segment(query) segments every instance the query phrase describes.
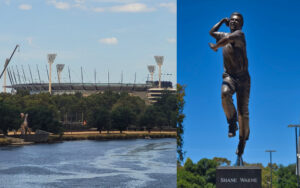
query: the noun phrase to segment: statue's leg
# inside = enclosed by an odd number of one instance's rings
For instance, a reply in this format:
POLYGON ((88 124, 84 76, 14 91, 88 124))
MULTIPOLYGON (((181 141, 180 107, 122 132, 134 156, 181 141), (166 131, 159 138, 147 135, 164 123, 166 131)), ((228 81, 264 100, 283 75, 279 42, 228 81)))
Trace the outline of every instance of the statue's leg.
POLYGON ((239 129, 240 127, 239 134, 239 142, 238 147, 236 153, 238 155, 238 159, 241 166, 243 165, 242 157, 245 148, 246 142, 249 138, 250 131, 249 126, 249 112, 248 108, 250 91, 250 77, 245 77, 247 78, 242 80, 244 81, 240 81, 237 90, 237 99, 238 115, 239 129))
POLYGON ((248 109, 250 90, 250 78, 248 78, 239 83, 239 85, 237 89, 237 95, 236 93, 237 100, 238 118, 239 125, 240 129, 239 131, 239 135, 241 139, 248 140, 250 131, 249 126, 249 109, 248 109))
POLYGON ((223 111, 224 110, 229 126, 229 130, 228 135, 230 137, 234 137, 236 134, 236 130, 238 130, 237 123, 236 125, 237 119, 237 113, 234 105, 233 102, 232 96, 235 92, 235 88, 234 81, 228 76, 226 77, 224 77, 222 85, 222 91, 221 91, 223 111))
POLYGON ((24 127, 25 126, 21 125, 21 134, 24 135, 25 134, 24 127))
POLYGON ((237 156, 237 160, 235 166, 244 166, 242 157, 246 143, 246 140, 243 138, 239 137, 239 142, 238 147, 236 152, 237 156))

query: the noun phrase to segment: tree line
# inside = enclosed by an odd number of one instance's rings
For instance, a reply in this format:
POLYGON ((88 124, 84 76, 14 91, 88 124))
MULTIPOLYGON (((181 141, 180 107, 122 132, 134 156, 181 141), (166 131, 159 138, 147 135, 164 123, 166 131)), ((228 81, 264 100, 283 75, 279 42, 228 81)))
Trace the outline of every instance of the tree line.
POLYGON ((21 112, 28 113, 28 124, 30 128, 34 130, 39 129, 58 134, 64 131, 63 124, 67 122, 73 122, 80 121, 85 123, 89 127, 95 127, 99 132, 104 131, 119 130, 121 133, 129 128, 137 130, 148 130, 149 132, 155 128, 161 130, 166 127, 171 128, 176 128, 176 95, 170 93, 166 91, 156 103, 152 105, 147 105, 144 100, 136 96, 132 96, 127 93, 118 93, 110 91, 106 91, 102 93, 92 94, 84 98, 81 93, 57 95, 50 95, 49 93, 31 94, 23 90, 19 90, 16 94, 0 93, 0 130, 6 135, 8 130, 18 129, 23 120, 19 117, 21 112))
MULTIPOLYGON (((216 158, 210 159, 204 158, 195 163, 188 157, 186 161, 183 166, 178 165, 177 174, 177 188, 216 188, 216 168, 219 166, 223 166, 230 165, 232 162, 225 158, 220 158, 214 157, 216 158)), ((296 168, 296 164, 291 164, 287 166, 282 165, 278 165, 274 162, 272 165, 273 172, 272 175, 272 183, 273 187, 288 188, 296 188, 297 186, 296 168)), ((244 162, 246 166, 259 166, 262 170, 262 187, 266 188, 270 187, 270 164, 264 167, 261 163, 255 164, 250 164, 244 162)))

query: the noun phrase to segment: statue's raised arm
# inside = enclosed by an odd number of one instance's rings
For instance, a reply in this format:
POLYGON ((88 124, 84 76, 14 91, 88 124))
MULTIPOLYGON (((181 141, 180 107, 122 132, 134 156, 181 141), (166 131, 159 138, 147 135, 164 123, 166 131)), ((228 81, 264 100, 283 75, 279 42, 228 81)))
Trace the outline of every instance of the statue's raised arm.
POLYGON ((209 32, 209 34, 217 40, 221 37, 223 36, 219 36, 223 34, 217 31, 219 30, 219 29, 224 22, 226 25, 227 26, 229 26, 229 19, 227 18, 223 18, 223 19, 219 21, 216 25, 215 24, 209 32))

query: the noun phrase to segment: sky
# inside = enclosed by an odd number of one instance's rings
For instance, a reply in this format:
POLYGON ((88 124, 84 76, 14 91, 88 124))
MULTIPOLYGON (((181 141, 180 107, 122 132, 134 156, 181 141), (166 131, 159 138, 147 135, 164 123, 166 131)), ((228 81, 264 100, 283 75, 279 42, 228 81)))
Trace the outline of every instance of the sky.
MULTIPOLYGON (((11 54, 16 45, 20 44, 20 52, 16 52, 10 63, 9 67, 16 69, 16 65, 21 73, 23 65, 28 83, 30 78, 29 65, 33 75, 34 82, 38 82, 37 65, 44 83, 48 81, 46 67, 48 65, 47 54, 52 53, 57 53, 52 70, 52 80, 57 81, 56 64, 66 64, 61 76, 62 82, 69 82, 68 67, 70 67, 72 82, 81 82, 80 70, 83 66, 83 82, 94 82, 94 69, 97 73, 97 82, 107 83, 109 74, 111 83, 120 83, 123 71, 123 83, 133 83, 136 75, 136 83, 145 83, 148 77, 147 65, 157 65, 153 56, 158 55, 164 56, 164 61, 162 69, 162 80, 170 80, 176 83, 176 6, 176 0, 50 0, 0 0, 0 62, 4 62, 11 54)), ((157 67, 153 78, 158 80, 157 67)), ((3 80, 0 80, 0 90, 2 91, 3 80)))
MULTIPOLYGON (((251 78, 251 85, 249 109, 250 113, 250 137, 247 143, 243 158, 247 162, 268 164, 270 155, 264 150, 277 150, 273 155, 273 162, 286 165, 296 162, 295 129, 288 128, 288 124, 300 124, 300 88, 299 37, 299 15, 300 1, 280 0, 268 1, 248 0, 244 1, 236 0, 204 0, 200 1, 192 0, 178 0, 178 55, 178 83, 186 85, 186 103, 184 111, 186 118, 184 122, 185 129, 184 138, 184 150, 187 156, 195 162, 203 158, 226 157, 234 163, 236 159, 235 153, 238 142, 238 135, 234 138, 228 138, 228 127, 221 103, 221 89, 223 66, 222 48, 215 52, 209 48, 208 43, 216 41, 209 35, 209 30, 224 17, 229 17, 232 12, 241 12, 244 18, 244 25, 243 30, 245 34, 247 46, 247 53, 249 64, 249 70, 251 78)), ((226 26, 221 26, 220 31, 230 32, 226 26)), ((237 101, 234 94, 234 101, 237 101)))

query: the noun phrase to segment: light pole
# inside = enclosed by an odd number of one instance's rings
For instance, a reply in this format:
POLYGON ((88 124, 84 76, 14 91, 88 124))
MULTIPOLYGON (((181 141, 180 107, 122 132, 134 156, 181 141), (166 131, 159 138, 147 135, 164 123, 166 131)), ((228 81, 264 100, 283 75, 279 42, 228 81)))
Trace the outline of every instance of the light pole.
POLYGON ((164 59, 164 56, 154 56, 156 62, 159 68, 159 88, 161 88, 161 67, 163 63, 164 59))
POLYGON ((5 93, 6 91, 6 69, 15 52, 16 50, 19 46, 20 45, 16 45, 16 46, 11 55, 10 58, 6 59, 4 66, 4 68, 1 74, 0 75, 0 80, 2 76, 4 73, 4 80, 3 89, 5 93))
POLYGON ((272 152, 277 152, 274 150, 267 150, 264 152, 269 152, 270 154, 270 187, 272 188, 272 152))
POLYGON ((297 183, 297 187, 299 188, 299 174, 298 170, 299 172, 298 157, 298 141, 297 128, 300 127, 300 125, 288 125, 289 128, 293 128, 294 126, 295 130, 296 142, 296 169, 297 183))
POLYGON ((61 73, 65 65, 63 64, 57 64, 56 66, 57 70, 58 79, 59 85, 61 81, 61 73))
POLYGON ((51 65, 53 64, 56 57, 56 54, 48 54, 47 58, 48 56, 49 69, 50 69, 49 73, 50 71, 49 76, 49 90, 50 96, 52 92, 51 83, 52 85, 51 80, 51 65))
POLYGON ((148 71, 150 72, 151 78, 151 82, 153 82, 153 75, 155 70, 155 66, 153 65, 148 65, 148 71))
POLYGON ((6 77, 7 71, 6 73, 6 68, 8 65, 9 61, 7 58, 4 65, 4 70, 5 68, 4 73, 4 79, 3 88, 3 92, 6 93, 6 77))

